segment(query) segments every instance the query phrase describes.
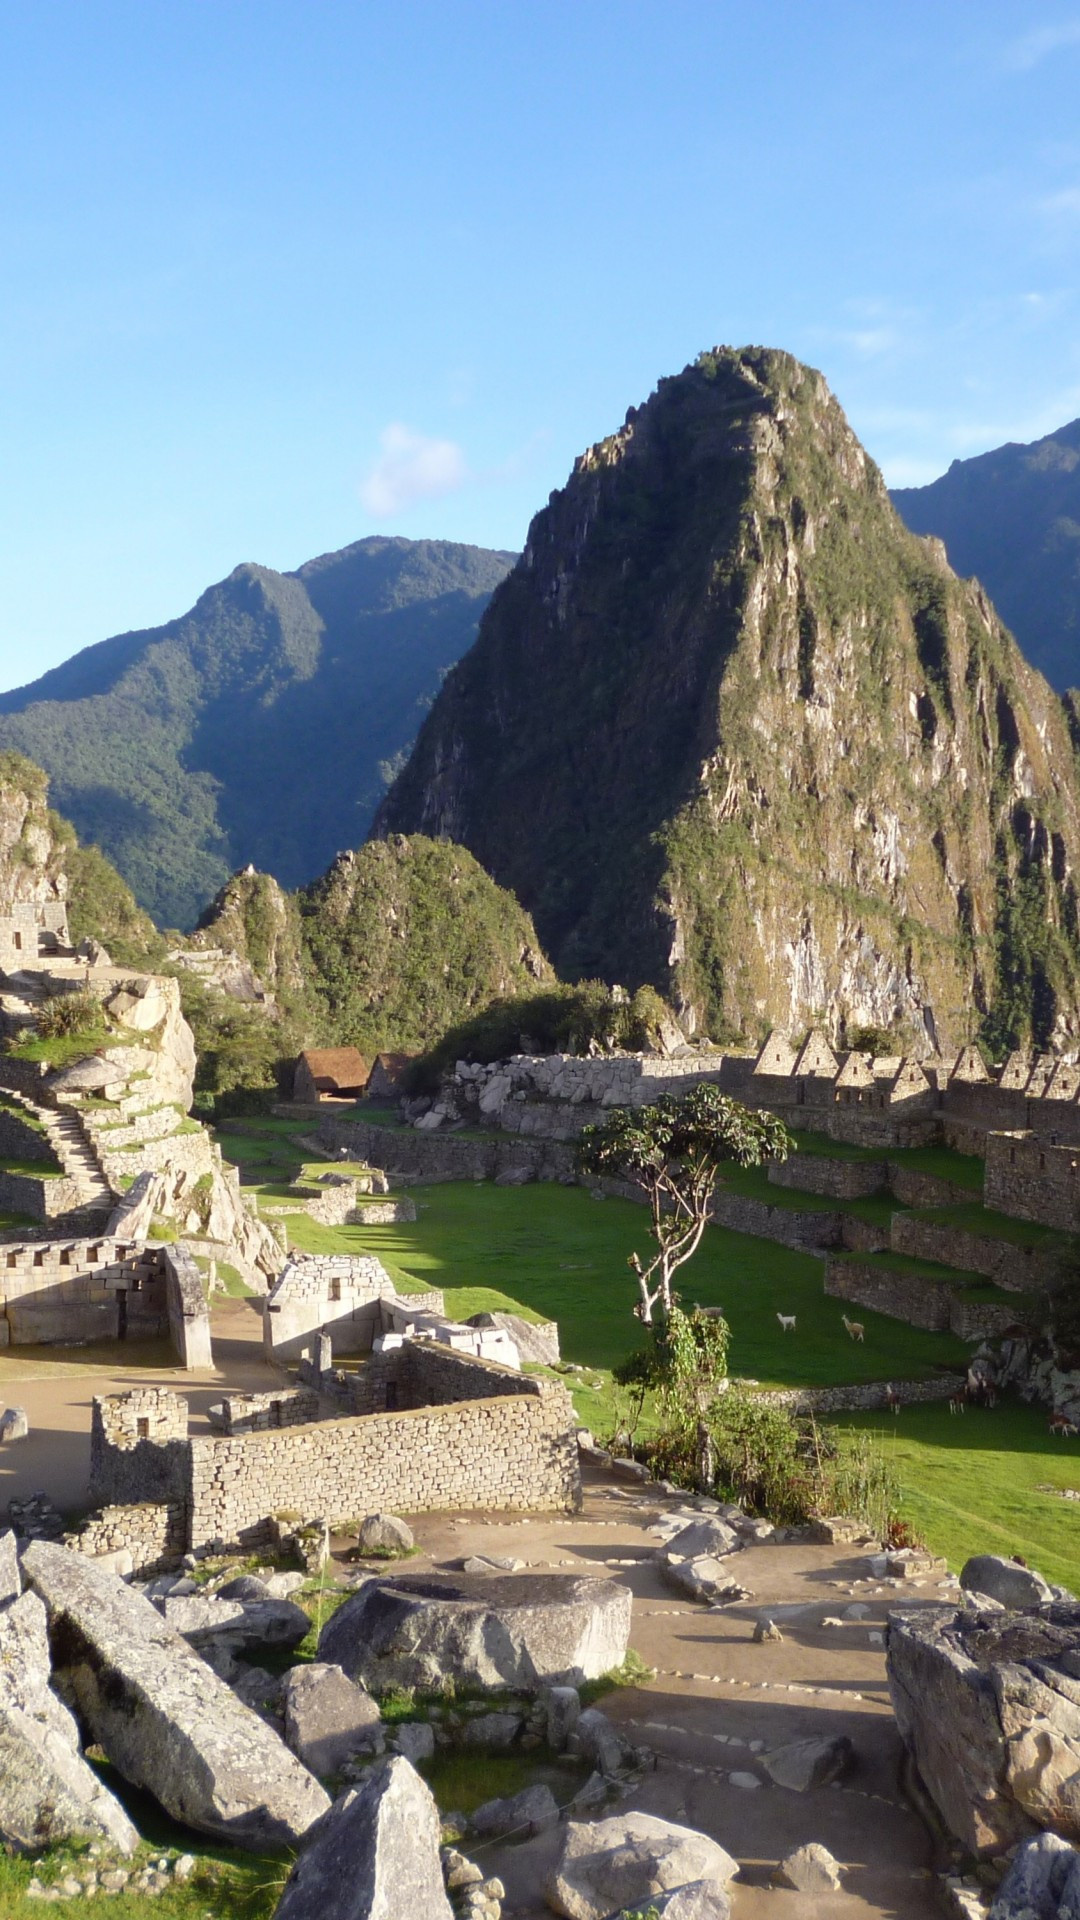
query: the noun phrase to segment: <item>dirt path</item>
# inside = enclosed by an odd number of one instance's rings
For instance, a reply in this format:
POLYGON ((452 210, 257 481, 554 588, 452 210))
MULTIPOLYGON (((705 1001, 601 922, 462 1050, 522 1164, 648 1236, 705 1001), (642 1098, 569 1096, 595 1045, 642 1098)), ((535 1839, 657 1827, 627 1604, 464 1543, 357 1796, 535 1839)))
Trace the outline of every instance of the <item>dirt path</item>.
MULTIPOLYGON (((411 1524, 432 1563, 447 1565, 470 1551, 516 1556, 533 1568, 591 1570, 629 1584, 634 1597, 631 1645, 658 1672, 652 1683, 611 1693, 601 1704, 632 1741, 655 1750, 659 1764, 627 1793, 623 1805, 687 1824, 717 1838, 741 1863, 733 1904, 734 1920, 913 1920, 922 1920, 935 1909, 929 1836, 896 1786, 900 1746, 889 1704, 881 1634, 889 1607, 924 1604, 944 1597, 936 1587, 898 1586, 870 1578, 866 1560, 848 1549, 760 1545, 737 1555, 737 1579, 753 1592, 754 1599, 717 1613, 680 1599, 663 1582, 651 1557, 659 1542, 647 1529, 671 1501, 593 1480, 581 1518, 501 1521, 422 1516, 411 1524), (843 1734, 856 1746, 857 1766, 845 1784, 801 1794, 772 1785, 760 1761, 760 1751, 804 1736, 843 1734), (815 1901, 767 1886, 772 1867, 791 1849, 808 1841, 821 1841, 846 1868, 844 1892, 815 1901), (752 1643, 757 1615, 779 1611, 784 1643, 752 1643), (854 1605, 867 1611, 835 1628, 822 1625, 854 1605), (757 1787, 731 1783, 732 1773, 754 1776, 757 1787)), ((551 1833, 521 1846, 494 1846, 476 1853, 482 1866, 505 1881, 507 1920, 551 1920, 541 1890, 559 1840, 551 1833)))
POLYGON ((263 1359, 260 1301, 240 1300, 214 1310, 212 1326, 215 1368, 191 1372, 179 1368, 166 1341, 131 1345, 126 1350, 112 1342, 97 1348, 18 1347, 0 1353, 0 1405, 25 1407, 30 1425, 29 1438, 0 1447, 0 1518, 10 1500, 43 1490, 65 1514, 86 1510, 89 1471, 92 1398, 145 1386, 168 1387, 190 1399, 193 1431, 208 1430, 204 1411, 227 1387, 241 1391, 268 1391, 284 1377, 263 1359))

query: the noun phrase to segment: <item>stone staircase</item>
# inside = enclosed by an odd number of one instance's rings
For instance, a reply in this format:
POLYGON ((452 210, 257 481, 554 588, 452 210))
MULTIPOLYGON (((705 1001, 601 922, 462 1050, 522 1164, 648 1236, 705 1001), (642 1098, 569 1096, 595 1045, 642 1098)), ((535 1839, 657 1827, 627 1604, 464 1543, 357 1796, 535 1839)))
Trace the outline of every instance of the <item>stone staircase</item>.
POLYGON ((22 1110, 28 1118, 42 1129, 56 1158, 66 1174, 77 1185, 79 1213, 97 1216, 110 1213, 116 1203, 116 1197, 97 1153, 76 1110, 70 1107, 52 1109, 40 1106, 24 1094, 9 1087, 5 1091, 5 1099, 22 1110))

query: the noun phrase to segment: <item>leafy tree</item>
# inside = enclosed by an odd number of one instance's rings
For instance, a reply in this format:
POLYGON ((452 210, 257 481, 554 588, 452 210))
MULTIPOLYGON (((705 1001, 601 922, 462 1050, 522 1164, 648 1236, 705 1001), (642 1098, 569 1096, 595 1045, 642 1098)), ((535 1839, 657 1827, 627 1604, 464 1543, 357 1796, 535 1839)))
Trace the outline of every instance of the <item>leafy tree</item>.
POLYGON ((604 1123, 584 1129, 578 1160, 584 1173, 631 1182, 641 1190, 649 1203, 655 1251, 644 1261, 636 1251, 628 1261, 637 1278, 640 1298, 634 1312, 649 1326, 658 1302, 666 1319, 674 1307, 673 1274, 696 1253, 706 1226, 720 1166, 731 1161, 744 1167, 787 1157, 793 1143, 784 1123, 769 1113, 749 1109, 721 1092, 714 1084, 703 1081, 680 1096, 663 1095, 655 1104, 635 1109, 616 1109, 604 1123))

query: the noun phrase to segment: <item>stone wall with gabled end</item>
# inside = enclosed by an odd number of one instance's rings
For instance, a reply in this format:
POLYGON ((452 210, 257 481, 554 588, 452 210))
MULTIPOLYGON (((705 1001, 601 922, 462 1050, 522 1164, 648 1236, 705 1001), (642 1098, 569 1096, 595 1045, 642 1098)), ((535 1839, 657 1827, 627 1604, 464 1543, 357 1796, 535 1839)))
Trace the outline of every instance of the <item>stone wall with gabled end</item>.
POLYGON ((1030 1132, 989 1133, 986 1145, 984 1204, 1001 1212, 1071 1232, 1080 1232, 1080 1148, 1053 1144, 1030 1132))

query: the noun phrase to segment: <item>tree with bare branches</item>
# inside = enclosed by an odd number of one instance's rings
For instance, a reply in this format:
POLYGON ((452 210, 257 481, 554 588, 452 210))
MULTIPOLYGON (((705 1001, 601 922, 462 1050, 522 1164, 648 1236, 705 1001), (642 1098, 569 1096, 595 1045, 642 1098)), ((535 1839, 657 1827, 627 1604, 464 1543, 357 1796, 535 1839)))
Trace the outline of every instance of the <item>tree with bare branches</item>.
POLYGON ((633 1312, 649 1326, 657 1305, 668 1316, 674 1303, 673 1274, 697 1252, 707 1223, 717 1180, 723 1163, 751 1166, 786 1158, 794 1142, 783 1123, 776 1116, 743 1106, 709 1082, 701 1082, 681 1095, 664 1095, 649 1107, 616 1109, 604 1122, 584 1129, 579 1150, 579 1166, 585 1174, 628 1182, 642 1190, 650 1208, 654 1251, 644 1260, 636 1251, 628 1260, 638 1282, 639 1300, 633 1312))

